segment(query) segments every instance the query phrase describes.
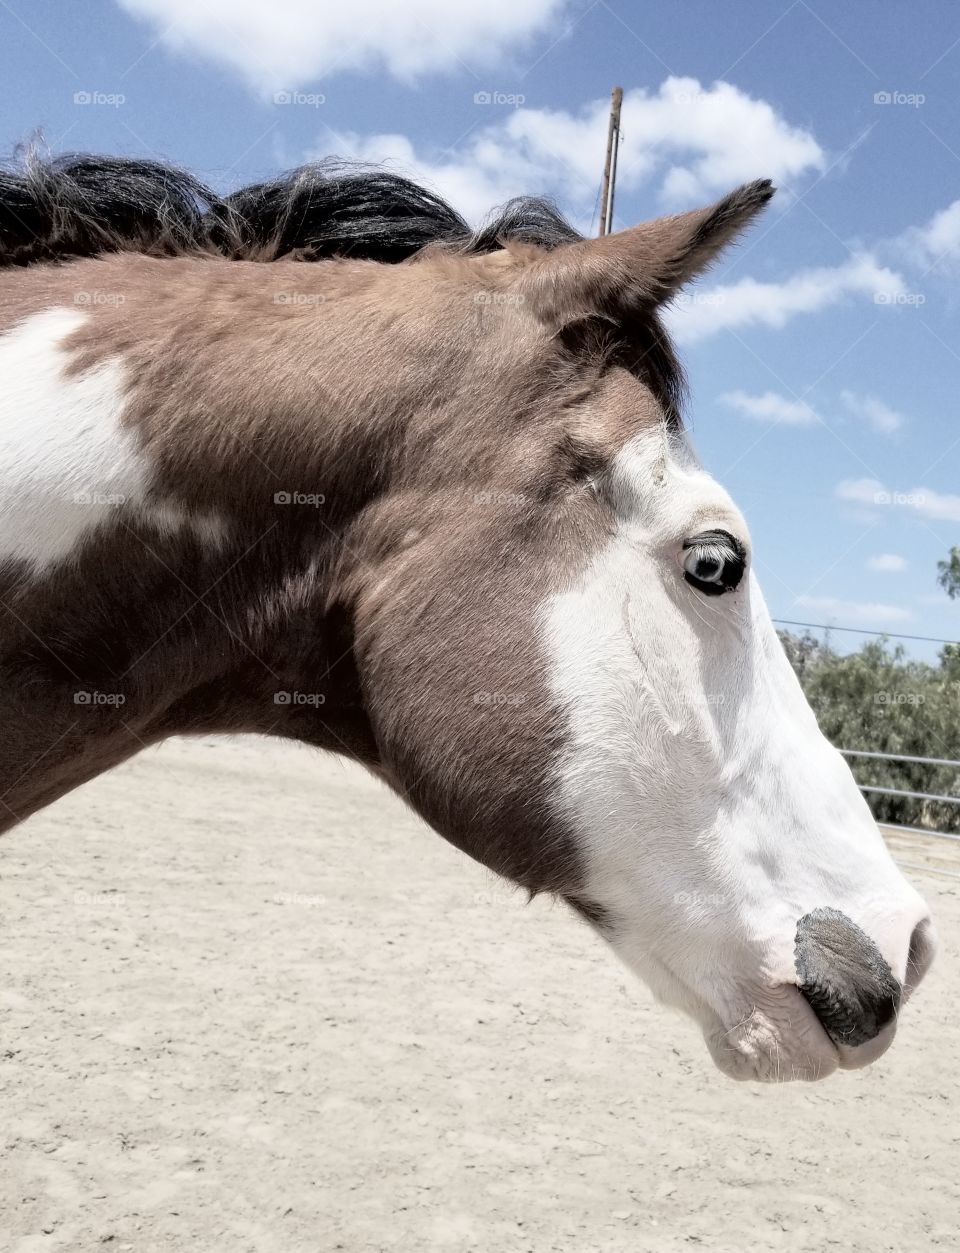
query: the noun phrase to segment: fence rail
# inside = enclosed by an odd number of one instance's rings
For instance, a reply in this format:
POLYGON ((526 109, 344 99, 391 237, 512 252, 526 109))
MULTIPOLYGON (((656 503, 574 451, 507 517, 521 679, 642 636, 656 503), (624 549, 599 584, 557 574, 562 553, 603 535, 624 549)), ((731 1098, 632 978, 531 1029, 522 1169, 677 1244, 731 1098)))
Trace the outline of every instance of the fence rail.
POLYGON ((905 762, 945 766, 960 769, 960 761, 948 759, 885 753, 872 751, 840 749, 841 753, 846 756, 850 756, 883 760, 905 761, 905 762))
POLYGON ((878 824, 882 829, 905 835, 914 835, 931 836, 960 843, 960 834, 935 831, 923 827, 919 827, 880 820, 878 824))
MULTIPOLYGON (((954 760, 839 748, 840 753, 846 757, 851 757, 949 767, 960 771, 960 761, 954 760)), ((875 793, 932 802, 956 805, 960 805, 960 796, 936 794, 857 783, 862 793, 875 793)), ((881 826, 900 832, 912 834, 919 834, 956 841, 960 840, 960 836, 954 833, 949 833, 917 826, 910 826, 878 820, 881 826)))

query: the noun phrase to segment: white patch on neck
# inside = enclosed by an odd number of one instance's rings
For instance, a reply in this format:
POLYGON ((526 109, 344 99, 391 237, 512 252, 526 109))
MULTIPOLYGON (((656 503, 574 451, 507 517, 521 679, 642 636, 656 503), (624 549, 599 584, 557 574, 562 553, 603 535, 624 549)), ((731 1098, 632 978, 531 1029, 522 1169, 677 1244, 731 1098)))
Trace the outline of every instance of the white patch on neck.
POLYGON ((68 376, 69 357, 62 342, 88 319, 83 311, 60 307, 34 315, 0 338, 0 560, 26 560, 37 573, 68 557, 97 529, 124 513, 155 523, 164 532, 193 526, 208 543, 224 533, 224 521, 209 513, 196 519, 180 506, 149 502, 151 467, 134 434, 122 424, 127 378, 121 362, 111 360, 80 375, 68 376))

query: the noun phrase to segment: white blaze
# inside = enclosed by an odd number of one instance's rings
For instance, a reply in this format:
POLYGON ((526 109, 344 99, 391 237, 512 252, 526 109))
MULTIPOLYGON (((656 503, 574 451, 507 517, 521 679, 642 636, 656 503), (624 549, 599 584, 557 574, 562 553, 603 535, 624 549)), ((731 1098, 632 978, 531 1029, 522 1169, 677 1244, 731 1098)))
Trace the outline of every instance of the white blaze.
POLYGON ((870 934, 902 981, 912 928, 926 913, 924 904, 900 876, 843 759, 824 738, 783 653, 752 574, 735 591, 709 597, 683 581, 683 541, 707 530, 724 529, 750 547, 746 524, 724 491, 698 466, 687 448, 655 432, 632 441, 619 457, 603 490, 617 520, 616 532, 575 584, 549 600, 545 617, 555 694, 568 712, 568 743, 554 799, 576 833, 588 874, 582 895, 609 911, 614 947, 661 995, 701 1021, 719 1064, 731 1073, 767 1078, 827 1073, 838 1057, 794 986, 793 946, 797 920, 812 908, 838 907, 870 934))

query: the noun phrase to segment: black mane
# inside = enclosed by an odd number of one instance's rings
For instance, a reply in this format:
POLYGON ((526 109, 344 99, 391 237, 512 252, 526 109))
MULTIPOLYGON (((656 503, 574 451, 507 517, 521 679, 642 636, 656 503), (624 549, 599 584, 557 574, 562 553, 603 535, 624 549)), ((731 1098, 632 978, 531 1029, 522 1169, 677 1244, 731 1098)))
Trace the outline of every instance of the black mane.
POLYGON ((463 253, 492 252, 508 237, 550 247, 581 238, 549 201, 528 196, 509 201, 476 232, 442 198, 405 178, 382 170, 330 160, 309 164, 275 180, 248 186, 222 197, 187 172, 156 161, 80 154, 43 159, 31 153, 19 162, 0 169, 0 266, 25 265, 125 250, 172 256, 201 250, 240 259, 268 262, 287 256, 310 261, 337 256, 388 262, 401 262, 429 244, 444 243, 463 253))
MULTIPOLYGON (((308 261, 342 256, 397 264, 429 245, 444 245, 462 254, 493 252, 508 238, 550 248, 582 238, 548 199, 521 196, 504 204, 476 231, 438 195, 399 175, 333 159, 305 165, 271 182, 256 183, 222 197, 186 171, 152 160, 79 154, 43 159, 30 151, 19 162, 0 168, 0 268, 61 261, 123 250, 159 256, 212 253, 236 260, 271 262, 285 257, 308 261)), ((658 315, 648 314, 624 328, 621 363, 646 380, 662 404, 669 425, 679 427, 684 388, 683 372, 658 315)))

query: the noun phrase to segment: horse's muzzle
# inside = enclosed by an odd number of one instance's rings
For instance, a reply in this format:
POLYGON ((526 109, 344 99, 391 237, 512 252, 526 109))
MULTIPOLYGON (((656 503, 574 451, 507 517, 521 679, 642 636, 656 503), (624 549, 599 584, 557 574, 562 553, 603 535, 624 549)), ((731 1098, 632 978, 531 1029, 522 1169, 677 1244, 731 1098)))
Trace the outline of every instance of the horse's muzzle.
POLYGON ((902 986, 877 946, 866 933, 842 912, 829 908, 819 908, 807 914, 798 921, 795 944, 795 956, 798 986, 831 1040, 838 1046, 856 1047, 871 1041, 893 1021, 900 1006, 902 986))

